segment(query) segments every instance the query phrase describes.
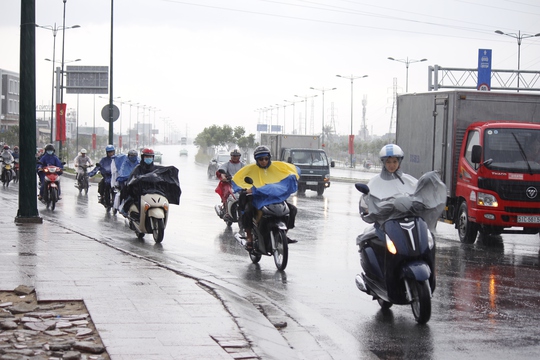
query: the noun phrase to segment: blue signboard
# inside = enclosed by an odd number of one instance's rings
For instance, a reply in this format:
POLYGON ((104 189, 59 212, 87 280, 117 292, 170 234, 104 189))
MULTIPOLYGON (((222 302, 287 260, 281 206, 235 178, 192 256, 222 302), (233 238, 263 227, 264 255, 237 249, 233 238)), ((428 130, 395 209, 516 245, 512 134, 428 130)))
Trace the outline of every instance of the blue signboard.
POLYGON ((257 131, 260 132, 266 132, 268 128, 268 125, 266 124, 257 124, 257 131))
POLYGON ((479 49, 478 56, 478 75, 477 90, 486 91, 490 91, 491 87, 491 75, 492 53, 492 49, 479 49))
POLYGON ((282 129, 282 126, 280 125, 272 125, 271 128, 271 132, 274 132, 281 133, 282 129))

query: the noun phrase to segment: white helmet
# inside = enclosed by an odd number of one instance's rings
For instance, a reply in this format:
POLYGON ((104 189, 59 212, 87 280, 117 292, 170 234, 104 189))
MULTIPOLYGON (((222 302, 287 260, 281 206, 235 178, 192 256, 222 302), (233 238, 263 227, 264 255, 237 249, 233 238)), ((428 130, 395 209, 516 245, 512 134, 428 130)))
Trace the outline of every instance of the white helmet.
POLYGON ((400 163, 404 156, 404 153, 402 149, 397 145, 393 144, 386 144, 380 151, 379 156, 382 162, 383 162, 389 157, 394 157, 398 158, 400 163))
POLYGON ((80 150, 81 155, 82 154, 86 154, 87 152, 87 150, 83 148, 80 150))

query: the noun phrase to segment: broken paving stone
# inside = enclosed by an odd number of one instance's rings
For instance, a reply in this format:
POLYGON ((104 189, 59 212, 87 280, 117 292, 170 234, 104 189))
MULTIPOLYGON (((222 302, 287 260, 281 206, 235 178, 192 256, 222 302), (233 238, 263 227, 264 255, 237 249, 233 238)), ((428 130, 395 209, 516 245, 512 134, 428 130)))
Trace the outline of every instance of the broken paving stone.
POLYGON ((18 287, 13 290, 13 292, 17 295, 21 296, 23 295, 27 295, 31 294, 35 292, 35 288, 33 287, 23 285, 19 285, 18 287))
POLYGON ((25 317, 42 318, 42 319, 55 317, 57 315, 51 312, 31 312, 29 313, 25 313, 25 317))
POLYGON ((51 320, 47 320, 47 321, 38 322, 34 322, 24 323, 24 327, 31 330, 39 331, 54 330, 56 326, 56 322, 51 320))
POLYGON ((49 345, 49 349, 52 351, 66 351, 71 349, 74 343, 73 341, 65 341, 61 342, 55 343, 50 343, 49 345))
POLYGON ((3 308, 8 307, 13 305, 13 303, 11 302, 4 302, 6 303, 1 303, 0 306, 0 308, 3 308))
POLYGON ((22 302, 21 303, 17 303, 10 307, 9 310, 14 314, 22 314, 35 311, 38 305, 30 303, 22 302))
POLYGON ((75 320, 77 321, 72 321, 73 324, 77 326, 82 326, 87 325, 90 323, 86 320, 75 320))
POLYGON ((40 310, 45 311, 53 310, 63 308, 65 308, 66 305, 62 303, 57 303, 53 304, 39 305, 36 310, 40 310))
POLYGON ((59 336, 66 335, 67 333, 63 331, 57 330, 48 330, 44 332, 46 335, 55 336, 59 336))
POLYGON ((100 354, 104 352, 105 350, 104 346, 99 345, 94 343, 85 341, 80 341, 82 342, 77 342, 73 344, 73 348, 82 351, 89 352, 95 354, 100 354))
POLYGON ((60 321, 56 323, 56 328, 58 329, 62 329, 69 328, 73 326, 74 326, 71 322, 67 321, 60 321))
POLYGON ((64 353, 62 357, 63 360, 76 360, 81 359, 81 353, 77 351, 68 351, 64 353))
POLYGON ((16 322, 9 320, 5 320, 0 322, 0 329, 5 330, 12 330, 17 329, 18 325, 16 322))
POLYGON ((85 336, 91 334, 93 332, 92 329, 86 328, 81 328, 83 329, 78 329, 76 336, 79 337, 85 336))

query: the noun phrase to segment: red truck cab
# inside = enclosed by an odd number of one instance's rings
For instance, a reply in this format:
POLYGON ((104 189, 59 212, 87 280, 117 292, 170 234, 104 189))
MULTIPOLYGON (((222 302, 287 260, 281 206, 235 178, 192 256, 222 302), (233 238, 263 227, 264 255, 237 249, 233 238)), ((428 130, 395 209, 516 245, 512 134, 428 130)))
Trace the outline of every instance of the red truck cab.
POLYGON ((488 235, 506 233, 537 234, 540 230, 540 123, 489 121, 473 123, 467 127, 461 147, 456 175, 455 208, 455 222, 461 242, 474 243, 478 232, 488 235))

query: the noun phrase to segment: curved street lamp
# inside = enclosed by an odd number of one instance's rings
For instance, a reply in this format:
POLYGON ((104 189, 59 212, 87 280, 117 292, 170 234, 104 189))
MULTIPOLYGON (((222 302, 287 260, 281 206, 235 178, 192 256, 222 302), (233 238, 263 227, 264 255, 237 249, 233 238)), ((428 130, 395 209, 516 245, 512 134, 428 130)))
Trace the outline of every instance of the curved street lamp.
POLYGON ((323 92, 322 93, 322 141, 321 143, 324 147, 324 135, 325 131, 324 126, 324 116, 325 112, 324 101, 324 94, 326 91, 330 91, 338 89, 336 88, 320 88, 310 87, 310 89, 323 92))
POLYGON ((517 40, 518 48, 518 59, 517 68, 518 72, 517 77, 517 86, 518 90, 517 90, 519 93, 520 79, 520 47, 523 39, 527 38, 536 37, 540 36, 540 33, 534 34, 535 35, 529 34, 522 34, 520 30, 518 33, 506 33, 500 30, 496 30, 495 33, 502 35, 505 35, 516 39, 517 40))
POLYGON ((79 25, 75 25, 67 27, 61 26, 57 28, 56 23, 53 25, 48 25, 42 26, 37 24, 34 26, 45 29, 51 30, 53 35, 53 60, 45 59, 52 62, 52 80, 51 114, 50 116, 51 120, 51 124, 50 129, 51 133, 50 138, 50 142, 52 145, 53 141, 53 131, 54 119, 53 121, 54 113, 54 89, 55 67, 54 62, 55 64, 55 51, 56 37, 58 30, 71 29, 80 27, 79 25))
POLYGON ((349 79, 351 83, 351 127, 350 132, 349 147, 350 159, 350 163, 351 169, 353 166, 353 158, 354 148, 353 146, 351 150, 351 143, 352 145, 354 141, 353 128, 353 81, 356 79, 364 78, 368 76, 369 75, 357 76, 352 75, 350 76, 340 75, 336 75, 336 77, 345 78, 345 79, 349 79))
POLYGON ((400 62, 404 63, 406 66, 406 92, 408 92, 408 73, 409 65, 413 63, 422 62, 427 61, 427 59, 419 59, 421 60, 409 59, 408 57, 405 59, 396 59, 392 57, 388 57, 389 60, 400 62))

